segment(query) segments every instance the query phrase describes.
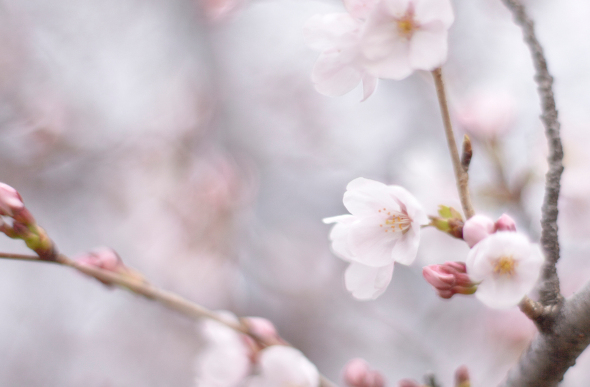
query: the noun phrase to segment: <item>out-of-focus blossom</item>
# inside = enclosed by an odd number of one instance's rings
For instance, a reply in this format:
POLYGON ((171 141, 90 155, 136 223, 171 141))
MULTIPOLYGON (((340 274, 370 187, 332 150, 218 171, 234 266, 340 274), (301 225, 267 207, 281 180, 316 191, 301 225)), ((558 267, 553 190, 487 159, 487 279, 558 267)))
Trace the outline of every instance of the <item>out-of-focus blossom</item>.
POLYGON ((215 23, 220 22, 227 19, 243 6, 247 0, 198 0, 202 9, 204 14, 208 21, 215 23))
POLYGON ((106 247, 101 248, 81 256, 76 259, 77 262, 82 265, 91 266, 99 268, 106 270, 115 272, 124 267, 124 265, 121 259, 117 253, 113 249, 106 247))
POLYGON ((365 57, 365 67, 369 73, 379 78, 402 79, 408 76, 415 70, 432 70, 442 65, 447 56, 447 40, 448 30, 453 22, 454 17, 450 1, 446 0, 381 0, 370 10, 362 35, 361 44, 363 56, 365 57))
POLYGON ((320 383, 319 373, 316 367, 298 350, 289 346, 275 345, 263 349, 259 354, 258 360, 259 374, 250 378, 246 382, 246 387, 318 387, 320 383))
POLYGON ((516 232, 516 225, 514 220, 508 214, 502 214, 496 222, 484 215, 476 214, 473 217, 466 221, 463 227, 463 238, 471 248, 488 236, 498 231, 509 231, 516 232))
MULTIPOLYGON (((242 335, 230 328, 220 323, 213 320, 204 320, 201 324, 201 332, 207 342, 207 347, 200 355, 195 363, 196 375, 196 387, 238 387, 249 374, 251 370, 251 361, 252 355, 250 346, 248 346, 242 335)), ((232 314, 224 311, 220 313, 222 317, 234 322, 238 322, 237 318, 232 314)))
POLYGON ((470 387, 470 377, 468 369, 465 365, 461 365, 455 372, 455 387, 470 387))
POLYGON ((472 281, 479 283, 476 295, 483 303, 493 308, 505 308, 517 305, 527 293, 531 291, 537 281, 544 258, 538 245, 530 243, 527 237, 519 233, 501 231, 487 237, 473 247, 469 253, 466 264, 468 273, 472 281))
POLYGON ((385 380, 382 374, 375 370, 370 369, 369 365, 364 359, 356 358, 349 361, 345 366, 343 372, 343 379, 347 386, 352 387, 385 387, 385 380))
POLYGON ((312 70, 312 81, 316 90, 320 93, 329 96, 341 96, 352 90, 361 82, 363 83, 363 100, 367 99, 374 91, 377 85, 377 78, 368 74, 365 70, 359 44, 363 21, 353 15, 361 16, 366 13, 365 7, 369 6, 371 2, 366 2, 366 6, 357 1, 349 1, 348 4, 352 14, 345 13, 322 15, 314 15, 306 24, 304 28, 304 35, 309 48, 322 52, 312 70))
POLYGON ((461 262, 447 262, 441 265, 430 265, 423 268, 423 275, 427 282, 431 284, 436 289, 439 296, 446 299, 450 298, 455 294, 473 294, 477 289, 477 285, 473 283, 467 274, 466 265, 461 262))
MULTIPOLYGON (((258 317, 247 317, 242 319, 242 321, 248 328, 251 333, 255 335, 259 338, 270 344, 286 344, 279 335, 273 323, 269 320, 264 318, 258 317)), ((252 340, 249 336, 244 336, 251 340, 252 340)))
POLYGON ((494 139, 504 134, 512 127, 515 111, 515 101, 511 96, 505 93, 487 92, 482 91, 469 98, 457 108, 455 115, 457 122, 461 128, 478 139, 494 139))
POLYGON ((366 20, 367 17, 370 11, 375 5, 379 0, 343 0, 344 5, 346 9, 352 17, 362 20, 366 20))
POLYGON ((397 387, 426 387, 422 384, 417 382, 417 381, 410 379, 403 379, 398 382, 397 387))
POLYGON ((351 264, 344 275, 347 289, 352 292, 354 297, 361 299, 373 299, 382 294, 392 277, 394 261, 407 265, 411 264, 416 256, 420 238, 420 226, 428 223, 428 218, 418 201, 406 190, 399 186, 388 186, 379 182, 363 178, 357 178, 348 184, 343 201, 351 215, 343 215, 324 219, 324 223, 336 223, 330 234, 334 253, 351 264))

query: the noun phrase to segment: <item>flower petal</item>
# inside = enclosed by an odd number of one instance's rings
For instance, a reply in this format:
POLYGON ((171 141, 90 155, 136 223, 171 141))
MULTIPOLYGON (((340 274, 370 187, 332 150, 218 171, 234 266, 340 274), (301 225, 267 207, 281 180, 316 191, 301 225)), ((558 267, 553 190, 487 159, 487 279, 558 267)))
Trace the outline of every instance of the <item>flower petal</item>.
POLYGON ((360 23, 352 18, 348 13, 336 13, 335 14, 319 15, 315 15, 310 18, 304 26, 303 31, 305 42, 311 49, 321 51, 336 48, 342 48, 347 47, 357 42, 360 23))
POLYGON ((375 90, 377 86, 378 80, 379 79, 371 75, 365 73, 363 76, 362 80, 363 88, 363 99, 360 101, 362 102, 372 95, 375 90))
POLYGON ((375 299, 383 293, 391 280, 394 267, 393 263, 387 266, 375 268, 356 263, 351 263, 345 273, 345 283, 346 287, 356 299, 364 300, 375 299))
POLYGON ((331 49, 321 53, 312 70, 312 81, 316 90, 320 93, 327 96, 340 96, 346 94, 357 86, 363 77, 361 71, 354 63, 354 55, 348 50, 342 51, 338 49, 331 49))
POLYGON ((335 225, 332 229, 329 237, 332 242, 331 246, 334 253, 339 257, 345 260, 349 261, 353 258, 353 254, 350 249, 348 242, 348 237, 351 223, 350 218, 354 221, 356 218, 350 215, 348 215, 344 222, 340 222, 335 225))
POLYGON ((430 71, 437 67, 441 66, 446 60, 448 48, 447 47, 447 37, 448 33, 441 21, 434 21, 416 30, 410 41, 409 58, 409 62, 413 68, 430 71))
POLYGON ((449 0, 413 0, 415 7, 415 19, 420 24, 425 24, 435 20, 441 21, 446 29, 450 27, 454 20, 453 10, 449 0))
POLYGON ((403 235, 400 231, 391 231, 385 227, 379 227, 385 219, 381 216, 376 216, 362 218, 351 224, 348 233, 348 246, 352 254, 352 259, 357 262, 373 267, 381 267, 393 263, 392 251, 396 243, 403 235))
POLYGON ((421 225, 428 224, 429 220, 427 215, 422 206, 418 201, 411 193, 401 186, 394 185, 388 187, 389 190, 392 196, 393 195, 403 208, 406 212, 409 217, 415 222, 421 225))
POLYGON ((366 19, 370 11, 374 7, 378 0, 343 0, 344 5, 346 9, 353 17, 361 20, 366 19))
POLYGON ((388 188, 385 184, 369 179, 360 177, 350 182, 347 186, 347 190, 344 195, 343 202, 348 211, 355 216, 374 216, 378 214, 380 209, 385 208, 389 211, 400 211, 401 209, 399 205, 391 195, 388 188))
POLYGON ((406 265, 409 265, 415 260, 420 242, 419 225, 413 224, 411 229, 410 229, 396 242, 391 254, 392 259, 399 263, 406 265))

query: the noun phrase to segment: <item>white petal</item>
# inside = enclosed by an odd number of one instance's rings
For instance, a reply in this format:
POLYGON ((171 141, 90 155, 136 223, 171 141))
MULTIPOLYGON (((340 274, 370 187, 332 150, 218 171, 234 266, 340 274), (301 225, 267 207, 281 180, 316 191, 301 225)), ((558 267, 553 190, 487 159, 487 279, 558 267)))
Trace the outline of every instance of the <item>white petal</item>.
POLYGON ((332 49, 321 53, 312 71, 312 81, 317 91, 322 94, 328 96, 340 96, 346 94, 357 86, 362 78, 362 74, 356 63, 354 63, 355 59, 353 55, 348 51, 343 51, 336 49, 332 49))
POLYGON ((403 235, 396 243, 392 251, 392 258, 397 262, 405 265, 409 265, 415 260, 419 246, 420 238, 419 232, 421 228, 416 224, 403 235))
POLYGON ((379 214, 379 210, 385 208, 389 211, 400 211, 401 208, 391 195, 386 185, 379 182, 361 177, 350 182, 347 186, 347 190, 344 195, 343 202, 348 211, 355 216, 374 216, 379 214))
POLYGON ((375 299, 383 293, 391 280, 394 267, 393 263, 387 266, 375 268, 356 263, 351 263, 347 269, 345 275, 345 283, 346 287, 352 294, 355 298, 363 300, 375 299))
POLYGON ((491 308, 496 308, 500 309, 512 307, 518 304, 527 293, 531 290, 524 287, 522 282, 512 279, 503 279, 501 280, 489 281, 487 280, 482 282, 479 286, 475 294, 478 299, 491 308))
POLYGON ((446 60, 447 54, 447 31, 441 23, 436 21, 430 23, 422 28, 418 29, 413 35, 410 41, 409 60, 412 67, 418 69, 429 71, 441 66, 446 60))
POLYGON ((375 77, 366 73, 363 76, 362 80, 363 86, 363 99, 360 101, 362 102, 364 101, 373 94, 377 86, 378 80, 379 79, 375 77))
POLYGON ((380 78, 399 80, 403 79, 410 75, 413 71, 410 64, 409 55, 410 45, 408 40, 404 38, 398 38, 394 37, 378 42, 376 36, 372 43, 365 44, 362 49, 366 59, 364 63, 364 67, 370 74, 380 78), (370 54, 374 59, 368 58, 370 54))
POLYGON ((307 45, 314 50, 322 51, 334 48, 344 48, 356 43, 358 40, 358 36, 360 24, 359 21, 355 20, 347 13, 341 13, 337 14, 315 15, 311 17, 305 25, 303 29, 304 38, 307 45))
POLYGON ((421 225, 430 223, 428 217, 422 206, 416 198, 408 191, 404 188, 400 186, 393 185, 388 187, 390 192, 403 207, 408 215, 412 220, 414 222, 416 222, 421 225))
POLYGON ((381 2, 384 6, 384 10, 388 14, 398 19, 404 16, 409 8, 410 0, 383 0, 381 2))
POLYGON ((449 0, 414 0, 415 8, 415 18, 418 23, 425 24, 435 20, 440 20, 447 30, 450 27, 454 20, 453 10, 449 0))
POLYGON ((275 345, 266 348, 260 352, 259 361, 261 372, 260 376, 253 378, 247 386, 261 386, 270 387, 287 386, 310 387, 319 387, 319 373, 316 367, 298 350, 294 348, 280 345, 275 345))
POLYGON ((343 215, 342 215, 330 217, 322 219, 322 222, 326 224, 337 223, 349 223, 354 221, 355 217, 351 215, 347 214, 343 215))
MULTIPOLYGON (((349 261, 353 258, 353 254, 349 248, 348 239, 350 228, 351 223, 347 221, 346 222, 337 223, 332 229, 330 233, 330 239, 332 242, 331 246, 334 253, 341 258, 345 260, 349 261)), ((352 215, 348 217, 355 219, 352 215)), ((347 220, 350 218, 345 218, 347 220)))
POLYGON ((366 19, 369 13, 378 1, 376 0, 343 0, 344 5, 347 11, 354 17, 358 19, 366 19))
POLYGON ((385 221, 382 216, 362 218, 351 224, 348 233, 348 246, 353 255, 352 258, 355 262, 374 267, 383 267, 394 262, 391 255, 395 244, 403 235, 400 231, 391 231, 385 227, 379 227, 385 221))

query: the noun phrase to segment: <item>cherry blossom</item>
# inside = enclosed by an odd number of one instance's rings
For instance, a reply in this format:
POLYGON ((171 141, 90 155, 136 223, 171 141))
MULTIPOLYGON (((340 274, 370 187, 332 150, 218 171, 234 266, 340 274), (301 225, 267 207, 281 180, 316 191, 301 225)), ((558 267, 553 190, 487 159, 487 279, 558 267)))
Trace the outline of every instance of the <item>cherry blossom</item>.
POLYGON ((280 345, 275 345, 266 348, 260 351, 258 359, 259 374, 248 379, 246 383, 246 387, 319 387, 320 383, 319 373, 316 367, 298 350, 292 347, 280 345))
POLYGON ((485 238, 475 245, 468 254, 466 265, 468 274, 473 281, 479 283, 475 296, 485 304, 493 308, 507 308, 518 304, 526 294, 532 290, 539 276, 540 269, 545 259, 538 245, 530 243, 527 237, 515 232, 500 231, 485 238))
POLYGON ((418 201, 406 190, 399 186, 388 186, 379 182, 363 178, 357 178, 348 184, 343 203, 351 214, 324 219, 324 223, 336 223, 330 234, 333 252, 342 259, 351 263, 345 274, 346 287, 357 299, 373 299, 381 295, 391 280, 395 261, 407 265, 411 264, 416 256, 420 238, 420 226, 428 223, 428 218, 418 201))
POLYGON ((343 378, 347 386, 352 387, 385 387, 385 380, 382 374, 375 370, 370 369, 369 364, 364 360, 360 358, 356 358, 349 361, 345 366, 343 372, 343 378))
POLYGON ((0 183, 0 215, 8 216, 12 216, 24 208, 24 204, 20 195, 14 188, 4 183, 0 183))
MULTIPOLYGON (((242 381, 249 375, 251 368, 251 349, 241 335, 230 328, 220 323, 213 320, 204 320, 200 326, 201 331, 207 342, 207 347, 197 359, 195 364, 196 376, 196 387, 236 387, 241 386, 242 381)), ((233 322, 238 322, 237 318, 233 314, 223 311, 219 315, 233 322)))
POLYGON ((503 135, 511 129, 515 116, 515 110, 516 103, 511 95, 504 92, 484 91, 481 91, 471 96, 458 106, 455 117, 458 122, 459 126, 471 135, 483 140, 493 140, 503 135))
POLYGON ((381 0, 369 12, 361 40, 362 53, 365 59, 364 66, 370 74, 380 78, 402 79, 408 76, 415 70, 432 70, 442 65, 447 55, 447 40, 448 30, 454 20, 451 4, 449 0, 381 0))
POLYGON ((341 96, 352 90, 361 82, 363 83, 363 100, 367 99, 374 91, 377 85, 377 78, 367 73, 363 65, 363 58, 359 47, 362 27, 364 23, 363 19, 372 5, 372 1, 350 0, 344 3, 351 14, 343 13, 323 15, 314 15, 306 24, 304 28, 304 36, 309 47, 321 53, 312 71, 312 81, 316 90, 320 93, 329 96, 341 96))
POLYGON ((472 282, 466 271, 466 265, 461 262, 447 262, 440 265, 430 265, 423 268, 423 275, 427 282, 431 284, 437 291, 437 294, 442 298, 447 299, 451 298, 454 294, 473 294, 477 289, 477 285, 472 282))

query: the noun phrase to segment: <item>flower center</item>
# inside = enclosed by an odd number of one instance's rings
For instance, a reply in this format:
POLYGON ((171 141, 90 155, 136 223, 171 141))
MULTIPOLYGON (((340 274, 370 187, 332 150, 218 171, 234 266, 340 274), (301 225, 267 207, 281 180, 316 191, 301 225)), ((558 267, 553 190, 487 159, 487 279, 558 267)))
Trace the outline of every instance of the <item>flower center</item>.
POLYGON ((504 277, 505 275, 510 276, 514 275, 515 270, 517 263, 511 256, 501 256, 496 262, 494 269, 494 273, 504 277))
POLYGON ((380 213, 386 216, 385 222, 380 224, 380 227, 384 229, 385 232, 398 232, 405 233, 411 226, 411 220, 408 215, 397 211, 389 211, 385 208, 379 210, 379 214, 380 213))
POLYGON ((404 16, 397 20, 396 19, 398 30, 400 35, 407 38, 411 38, 414 32, 419 26, 414 20, 414 14, 413 7, 409 7, 404 16))

